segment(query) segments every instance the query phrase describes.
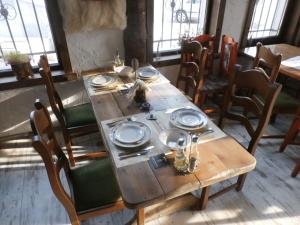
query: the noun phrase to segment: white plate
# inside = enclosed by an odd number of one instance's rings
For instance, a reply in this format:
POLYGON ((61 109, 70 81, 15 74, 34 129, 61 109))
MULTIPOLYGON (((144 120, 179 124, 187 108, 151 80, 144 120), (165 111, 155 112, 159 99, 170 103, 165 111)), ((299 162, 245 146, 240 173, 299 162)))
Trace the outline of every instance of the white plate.
POLYGON ((156 78, 159 74, 159 73, 156 69, 150 68, 139 68, 141 69, 137 69, 139 70, 137 71, 140 78, 143 79, 152 79, 156 78))
POLYGON ((198 127, 202 125, 205 119, 205 118, 202 114, 197 111, 193 110, 185 109, 177 113, 177 122, 184 126, 189 127, 198 127))
POLYGON ((110 76, 102 75, 100 75, 92 79, 91 84, 94 86, 106 86, 112 83, 113 81, 114 83, 116 79, 110 76))
POLYGON ((164 130, 159 134, 159 138, 162 143, 168 147, 175 150, 178 148, 177 143, 180 137, 184 139, 184 146, 186 147, 190 145, 191 143, 191 138, 189 134, 186 131, 175 128, 171 128, 169 129, 164 130))
POLYGON ((170 121, 172 125, 178 128, 189 131, 199 131, 205 128, 206 128, 207 124, 207 117, 203 114, 200 112, 193 109, 181 108, 182 109, 178 109, 171 113, 170 117, 170 121), (181 124, 178 120, 178 115, 183 111, 188 111, 197 113, 202 117, 203 123, 200 124, 202 125, 192 127, 190 126, 183 125, 181 120, 181 124))
POLYGON ((115 130, 115 134, 114 135, 115 139, 119 141, 120 142, 127 144, 131 144, 139 141, 145 136, 145 132, 142 125, 130 122, 124 122, 115 130))
POLYGON ((148 142, 151 138, 151 131, 149 127, 145 124, 137 121, 129 121, 125 122, 121 122, 115 126, 114 127, 110 132, 110 139, 112 142, 114 144, 119 147, 128 149, 129 150, 136 151, 136 148, 142 146, 148 142), (140 125, 144 130, 145 135, 144 136, 142 139, 134 143, 125 143, 118 141, 115 137, 115 132, 118 128, 120 126, 124 123, 130 123, 128 122, 133 123, 140 125))

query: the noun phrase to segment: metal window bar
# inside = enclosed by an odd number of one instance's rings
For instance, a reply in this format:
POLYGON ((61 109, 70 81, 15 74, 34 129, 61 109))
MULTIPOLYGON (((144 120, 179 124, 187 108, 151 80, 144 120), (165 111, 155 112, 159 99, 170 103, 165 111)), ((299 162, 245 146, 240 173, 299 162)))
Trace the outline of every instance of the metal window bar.
POLYGON ((29 46, 30 54, 32 54, 32 51, 31 44, 30 44, 27 32, 24 21, 22 13, 20 8, 19 1, 20 0, 16 0, 17 5, 20 16, 24 31, 28 45, 29 46))
POLYGON ((190 37, 190 29, 192 14, 192 8, 193 0, 191 0, 190 7, 190 11, 188 21, 189 21, 188 28, 188 33, 190 37))
POLYGON ((42 36, 39 20, 37 14, 35 5, 33 0, 32 0, 32 4, 34 11, 35 16, 37 23, 38 29, 42 44, 44 52, 46 52, 44 43, 43 38, 43 34, 42 36))
MULTIPOLYGON (((288 1, 289 0, 286 0, 285 3, 282 16, 281 17, 279 24, 279 27, 281 27, 282 22, 284 17, 284 13, 286 10, 287 5, 288 1)), ((277 33, 276 35, 280 35, 279 34, 280 29, 279 30, 278 28, 277 33)))
MULTIPOLYGON (((171 5, 172 10, 171 17, 171 26, 170 39, 172 39, 173 34, 173 30, 174 16, 174 10, 175 2, 176 1, 172 0, 171 5)), ((170 49, 172 45, 172 41, 170 41, 170 49)))
MULTIPOLYGON (((198 16, 197 23, 197 28, 196 31, 198 35, 199 32, 199 28, 200 18, 200 14, 202 5, 202 1, 200 1, 199 6, 198 16)), ((202 31, 201 32, 202 34, 202 31)))
MULTIPOLYGON (((179 35, 179 39, 181 35, 182 23, 182 18, 181 16, 180 24, 179 35)), ((181 13, 183 10, 183 0, 181 2, 181 13)))
POLYGON ((279 6, 279 0, 276 1, 275 14, 274 12, 270 28, 267 27, 267 21, 269 20, 270 16, 271 7, 274 2, 275 4, 274 0, 271 0, 269 7, 265 7, 266 0, 257 0, 256 6, 255 6, 250 28, 248 36, 248 40, 252 40, 254 38, 252 37, 258 38, 265 37, 276 36, 279 34, 281 26, 285 11, 287 6, 288 0, 285 0, 284 7, 281 15, 279 24, 277 28, 278 29, 273 29, 275 18, 278 14, 279 6), (255 30, 254 28, 255 18, 258 18, 259 16, 259 21, 255 30), (267 16, 266 21, 262 21, 262 15, 264 14, 267 13, 267 16), (258 7, 260 1, 262 1, 262 5, 260 13, 258 7), (276 34, 271 34, 271 32, 276 32, 276 34), (263 27, 263 29, 260 28, 263 27))

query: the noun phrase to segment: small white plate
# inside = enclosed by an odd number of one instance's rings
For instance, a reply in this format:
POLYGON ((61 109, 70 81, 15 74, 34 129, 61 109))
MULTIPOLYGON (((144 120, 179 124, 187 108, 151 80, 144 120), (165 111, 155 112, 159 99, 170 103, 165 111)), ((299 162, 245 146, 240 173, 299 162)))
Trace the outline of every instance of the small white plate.
POLYGON ((156 69, 152 68, 147 68, 148 67, 144 68, 137 69, 139 70, 137 71, 140 78, 143 79, 152 79, 156 78, 159 74, 159 73, 156 69))
POLYGON ((142 126, 139 124, 128 122, 124 122, 126 123, 122 123, 115 131, 115 133, 114 135, 115 139, 122 143, 129 144, 135 143, 139 141, 145 136, 145 132, 142 126))
POLYGON ((110 76, 102 75, 100 75, 92 79, 91 84, 94 86, 106 86, 112 83, 113 81, 114 83, 116 79, 110 76))
POLYGON ((198 111, 193 109, 185 108, 180 108, 182 109, 178 109, 172 112, 170 116, 170 123, 174 126, 180 129, 181 129, 193 132, 194 131, 199 131, 205 129, 207 125, 208 120, 207 119, 206 115, 205 115, 198 111), (188 121, 184 120, 186 121, 182 122, 182 120, 178 119, 178 114, 179 116, 182 111, 188 111, 199 114, 200 117, 202 117, 202 121, 203 121, 200 125, 196 126, 187 126, 182 123, 184 123, 188 121))
POLYGON ((185 109, 186 110, 181 110, 177 115, 177 122, 184 126, 191 127, 197 127, 202 125, 205 119, 203 115, 200 113, 198 111, 185 109))
POLYGON ((151 139, 151 131, 149 127, 145 124, 141 122, 135 121, 128 121, 124 122, 121 122, 113 127, 111 131, 110 132, 110 139, 112 142, 114 144, 119 147, 124 148, 131 151, 136 151, 136 147, 137 148, 144 145, 145 144, 151 139), (123 123, 128 123, 135 124, 141 127, 144 131, 144 137, 139 140, 133 143, 124 143, 120 141, 115 137, 115 133, 117 130, 123 123))
POLYGON ((177 143, 180 137, 184 139, 184 146, 186 147, 190 145, 191 143, 191 138, 189 134, 186 131, 175 128, 172 128, 164 130, 159 134, 159 138, 162 143, 168 147, 174 150, 175 150, 178 148, 177 143))

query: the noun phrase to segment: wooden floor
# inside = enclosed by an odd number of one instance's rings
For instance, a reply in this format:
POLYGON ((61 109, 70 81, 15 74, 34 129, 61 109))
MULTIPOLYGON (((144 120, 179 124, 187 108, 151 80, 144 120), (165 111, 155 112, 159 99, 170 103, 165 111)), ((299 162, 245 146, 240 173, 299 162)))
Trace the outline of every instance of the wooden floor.
MULTIPOLYGON (((166 224, 179 225, 187 224, 191 225, 212 224, 285 224, 300 225, 300 175, 296 178, 290 178, 291 170, 300 157, 300 147, 289 146, 284 153, 277 153, 281 140, 261 140, 256 156, 257 160, 257 167, 247 178, 243 191, 238 193, 234 191, 228 193, 210 202, 207 209, 203 211, 184 210, 169 216, 161 217, 146 224, 149 225, 162 225, 166 224)), ((70 224, 67 214, 62 206, 56 199, 51 191, 47 176, 40 158, 30 146, 30 139, 24 138, 0 142, 0 225, 39 225, 54 224, 61 225, 70 224)), ((135 213, 129 209, 124 211, 95 218, 81 223, 87 225, 122 225, 135 213)), ((247 143, 248 137, 245 130, 238 124, 227 121, 224 129, 242 143, 247 143)), ((269 126, 268 130, 274 133, 286 132, 292 117, 279 116, 274 126, 269 126)), ((77 145, 85 146, 96 144, 99 136, 95 135, 77 140, 77 145)), ((76 152, 85 151, 80 146, 76 152)))

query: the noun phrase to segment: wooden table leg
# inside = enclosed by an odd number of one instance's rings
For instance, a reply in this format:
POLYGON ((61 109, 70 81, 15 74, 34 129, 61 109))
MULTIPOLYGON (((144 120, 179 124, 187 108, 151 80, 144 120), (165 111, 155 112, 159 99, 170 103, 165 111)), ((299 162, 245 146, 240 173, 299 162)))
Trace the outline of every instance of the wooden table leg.
POLYGON ((144 208, 138 208, 137 211, 137 225, 144 225, 144 219, 145 221, 144 214, 144 208))
POLYGON ((208 186, 202 189, 202 191, 200 201, 200 210, 202 210, 206 208, 208 203, 209 194, 210 190, 210 188, 212 187, 208 186))
POLYGON ((239 176, 237 181, 237 185, 236 189, 237 191, 241 191, 243 187, 247 174, 243 174, 239 176))

